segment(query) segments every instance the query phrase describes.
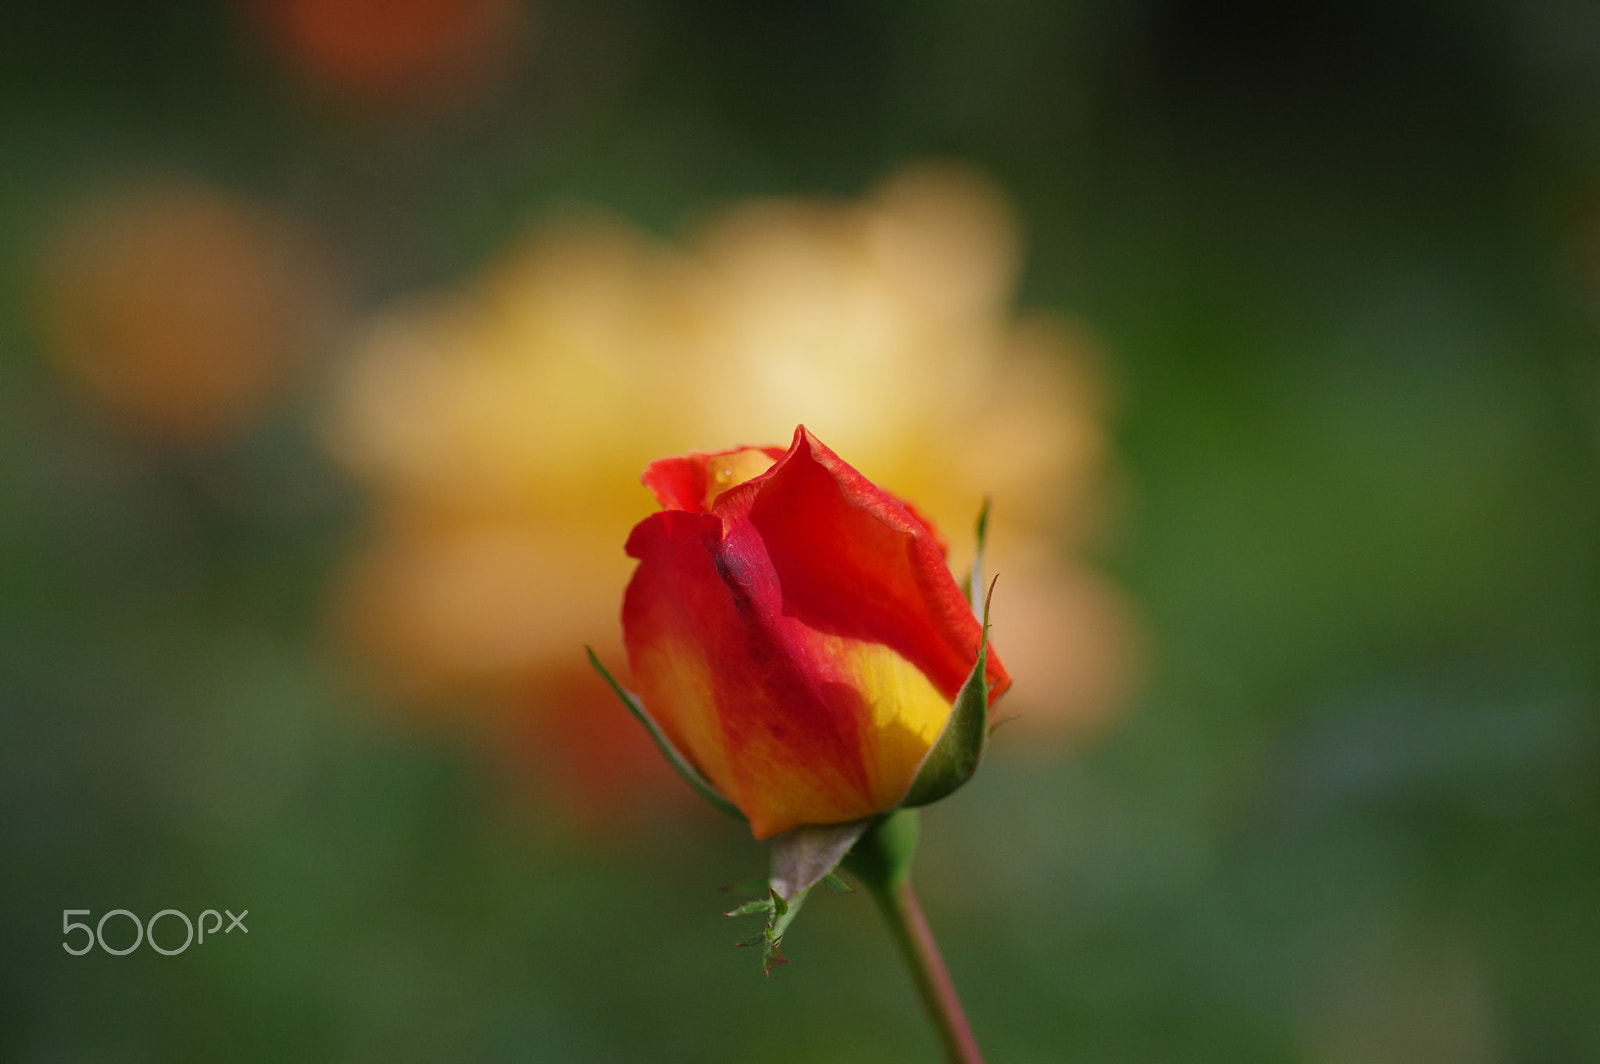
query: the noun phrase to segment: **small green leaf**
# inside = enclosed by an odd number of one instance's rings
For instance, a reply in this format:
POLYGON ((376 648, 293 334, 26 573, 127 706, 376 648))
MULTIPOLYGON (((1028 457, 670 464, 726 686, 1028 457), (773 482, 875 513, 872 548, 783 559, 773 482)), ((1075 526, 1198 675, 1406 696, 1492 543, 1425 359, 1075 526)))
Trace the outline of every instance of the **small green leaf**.
POLYGON ((585 646, 589 662, 623 703, 625 707, 647 730, 668 761, 698 794, 721 811, 737 819, 746 819, 735 804, 725 796, 685 757, 680 753, 650 715, 638 698, 620 685, 600 661, 592 648, 585 646))
POLYGON ((925 805, 944 798, 962 786, 972 777, 982 757, 988 736, 989 686, 987 682, 987 664, 989 615, 994 585, 992 580, 982 614, 982 632, 975 665, 959 691, 943 730, 929 751, 901 805, 913 807, 925 805))
POLYGON ((733 909, 722 914, 729 917, 736 917, 761 913, 772 913, 774 909, 774 904, 771 898, 761 898, 745 902, 733 909))
POLYGON ((823 885, 833 892, 845 894, 854 893, 855 889, 835 873, 831 872, 822 879, 823 885))

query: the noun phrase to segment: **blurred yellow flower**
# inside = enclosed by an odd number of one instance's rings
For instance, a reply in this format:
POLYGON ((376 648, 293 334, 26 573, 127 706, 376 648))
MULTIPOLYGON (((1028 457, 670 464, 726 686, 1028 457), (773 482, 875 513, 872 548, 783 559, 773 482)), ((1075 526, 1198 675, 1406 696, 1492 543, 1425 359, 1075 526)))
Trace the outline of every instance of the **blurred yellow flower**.
POLYGON ((243 198, 186 177, 161 177, 129 182, 116 191, 77 202, 48 240, 36 279, 40 333, 46 352, 65 378, 117 424, 164 443, 190 447, 210 445, 247 426, 304 357, 325 322, 328 300, 304 234, 271 212, 243 198))
POLYGON ((1017 231, 1005 201, 985 179, 958 165, 926 165, 900 173, 859 204, 759 201, 718 214, 683 248, 665 246, 602 214, 573 214, 547 225, 464 292, 399 307, 374 323, 351 361, 334 420, 335 449, 377 500, 372 542, 356 564, 344 606, 366 650, 403 692, 426 699, 510 694, 544 704, 546 687, 577 665, 580 644, 615 645, 617 599, 632 570, 621 537, 654 506, 637 477, 650 457, 741 442, 779 445, 803 422, 876 482, 915 502, 946 531, 957 573, 970 560, 970 525, 986 493, 995 498, 989 570, 1003 574, 995 605, 995 636, 1017 681, 1006 708, 1043 734, 1074 734, 1095 726, 1116 708, 1126 682, 1132 630, 1121 594, 1071 557, 1097 515, 1105 454, 1103 369, 1085 329, 1060 316, 1015 316, 1011 303, 1019 255, 1017 231))

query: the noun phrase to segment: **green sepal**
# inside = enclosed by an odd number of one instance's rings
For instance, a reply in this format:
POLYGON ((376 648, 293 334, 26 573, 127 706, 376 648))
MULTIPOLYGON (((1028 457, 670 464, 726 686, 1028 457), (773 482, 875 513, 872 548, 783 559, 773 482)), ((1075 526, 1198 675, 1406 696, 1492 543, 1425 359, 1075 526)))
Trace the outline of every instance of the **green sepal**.
POLYGON ((641 700, 620 685, 600 661, 592 649, 586 645, 585 649, 591 665, 610 687, 626 708, 647 730, 667 760, 699 795, 722 812, 742 822, 745 818, 736 805, 719 791, 675 746, 649 714, 641 700))
POLYGON ((788 915, 792 910, 785 906, 779 911, 782 898, 772 891, 768 898, 750 902, 725 915, 739 916, 763 911, 769 916, 763 928, 755 934, 736 943, 736 947, 749 947, 758 945, 762 947, 763 971, 768 977, 773 968, 787 962, 780 949, 784 930, 792 917, 788 915))
POLYGON ((989 686, 987 680, 987 659, 990 604, 994 587, 992 580, 983 605, 980 642, 974 667, 958 692, 945 726, 926 756, 900 806, 905 807, 923 806, 946 797, 969 781, 981 760, 988 737, 989 686))
POLYGON ((823 885, 833 892, 845 894, 854 893, 855 889, 848 884, 845 880, 835 873, 830 873, 822 879, 823 885))
POLYGON ((768 897, 748 901, 725 915, 732 916, 766 913, 768 921, 761 933, 737 944, 743 946, 761 944, 763 948, 763 970, 768 976, 774 967, 787 962, 780 949, 786 931, 798 914, 807 895, 819 882, 827 882, 834 889, 850 890, 834 873, 840 862, 860 838, 879 818, 869 818, 841 824, 821 825, 802 825, 773 837, 771 855, 772 871, 767 883, 768 897))
POLYGON ((723 915, 733 917, 762 913, 767 917, 764 927, 754 935, 735 943, 736 947, 749 947, 758 945, 762 946, 763 973, 769 977, 773 968, 787 962, 780 948, 784 933, 799 908, 798 898, 792 905, 774 890, 769 890, 768 897, 750 901, 723 915))

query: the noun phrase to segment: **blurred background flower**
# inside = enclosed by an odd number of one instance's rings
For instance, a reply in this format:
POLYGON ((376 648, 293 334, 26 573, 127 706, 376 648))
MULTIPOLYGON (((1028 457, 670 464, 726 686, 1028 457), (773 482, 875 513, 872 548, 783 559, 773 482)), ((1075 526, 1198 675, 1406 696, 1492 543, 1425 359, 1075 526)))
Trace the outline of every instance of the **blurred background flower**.
POLYGON ((272 209, 187 176, 124 177, 112 190, 84 197, 67 208, 41 254, 35 292, 40 334, 58 372, 103 416, 132 434, 182 448, 211 447, 248 429, 326 337, 330 307, 327 269, 315 256, 307 233, 272 209))
MULTIPOLYGON (((920 506, 947 532, 958 574, 970 565, 972 521, 986 492, 995 498, 990 570, 1002 574, 994 634, 1022 681, 1004 705, 1031 742, 1081 734, 1103 723, 1124 697, 1133 633, 1123 597, 1068 551, 1097 529, 1104 512, 1106 372, 1087 330, 1068 319, 1013 310, 1019 251, 1015 220, 997 189, 968 167, 921 165, 891 178, 860 203, 764 200, 715 213, 682 248, 662 244, 616 220, 587 212, 552 223, 492 266, 467 292, 406 305, 373 323, 350 366, 333 432, 337 452, 373 492, 376 529, 347 586, 346 614, 381 675, 408 697, 488 699, 545 724, 553 766, 570 760, 558 738, 575 736, 585 717, 621 717, 597 682, 582 700, 580 644, 594 645, 619 663, 617 605, 633 565, 620 549, 628 529, 654 508, 638 477, 649 459, 695 448, 780 441, 803 422, 862 471, 920 506)), ((639 773, 633 759, 597 759, 597 793, 608 793, 639 773)))
POLYGON ((318 90, 353 103, 414 105, 441 102, 484 88, 509 73, 511 58, 523 43, 533 7, 513 0, 250 0, 251 16, 262 28, 268 43, 297 74, 318 90))

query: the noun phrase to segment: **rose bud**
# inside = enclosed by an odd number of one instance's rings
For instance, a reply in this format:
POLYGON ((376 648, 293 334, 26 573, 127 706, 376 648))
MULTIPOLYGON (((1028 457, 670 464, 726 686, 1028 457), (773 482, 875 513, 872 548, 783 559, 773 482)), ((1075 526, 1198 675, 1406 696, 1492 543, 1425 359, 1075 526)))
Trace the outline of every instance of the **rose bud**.
MULTIPOLYGON (((866 479, 800 426, 787 452, 773 446, 691 454, 653 461, 641 478, 664 508, 635 526, 625 549, 640 562, 623 600, 624 636, 639 698, 629 702, 692 781, 745 816, 758 840, 798 826, 852 822, 900 807, 918 782, 916 805, 925 799, 919 777, 959 698, 977 698, 977 729, 966 728, 974 766, 988 704, 1009 686, 1010 678, 985 641, 983 628, 946 565, 941 537, 915 510, 866 479), (986 653, 984 675, 974 676, 981 652, 986 653)), ((935 787, 933 797, 957 784, 935 787)))

